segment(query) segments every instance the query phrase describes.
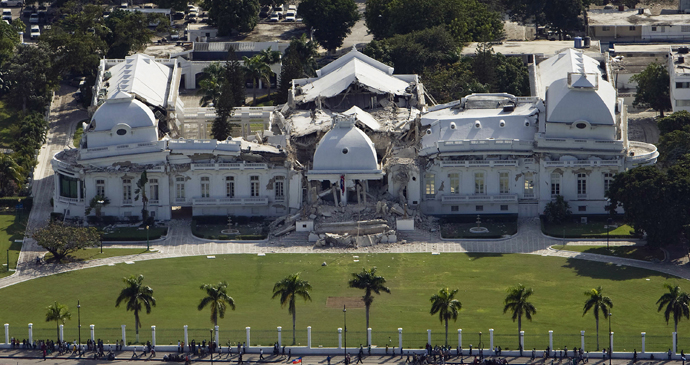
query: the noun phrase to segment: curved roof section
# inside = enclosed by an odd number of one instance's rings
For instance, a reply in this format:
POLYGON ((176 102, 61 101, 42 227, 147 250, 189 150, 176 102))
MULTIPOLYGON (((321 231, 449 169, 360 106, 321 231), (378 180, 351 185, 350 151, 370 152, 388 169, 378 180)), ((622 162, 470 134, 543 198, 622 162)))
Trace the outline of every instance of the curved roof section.
POLYGON ((541 86, 539 89, 539 97, 544 99, 546 91, 554 81, 561 79, 566 79, 569 72, 590 73, 597 73, 601 76, 601 70, 599 67, 599 61, 585 55, 578 51, 569 49, 545 60, 538 64, 539 79, 541 86))
POLYGON ((135 99, 132 95, 123 91, 116 91, 106 102, 97 109, 92 118, 91 124, 94 128, 94 131, 109 131, 119 124, 127 124, 130 128, 151 127, 156 126, 156 120, 154 115, 150 108, 140 101, 135 99))
POLYGON ((313 162, 313 167, 310 172, 334 171, 337 172, 373 172, 379 170, 376 152, 372 141, 364 132, 354 126, 354 122, 340 122, 324 136, 320 141, 315 152, 313 162))
POLYGON ((598 124, 611 125, 615 124, 615 113, 616 93, 613 87, 610 83, 600 81, 599 88, 595 90, 591 89, 584 89, 582 90, 568 87, 567 80, 561 79, 552 83, 546 94, 547 113, 546 116, 548 122, 561 122, 570 123, 580 120, 584 120, 592 124, 598 124))
POLYGON ((107 81, 110 85, 108 89, 108 95, 112 95, 115 91, 120 90, 135 94, 140 98, 149 104, 164 107, 166 103, 170 78, 172 74, 172 69, 168 66, 156 61, 154 57, 142 54, 136 54, 126 58, 125 60, 109 68, 106 72, 110 72, 111 76, 107 81))

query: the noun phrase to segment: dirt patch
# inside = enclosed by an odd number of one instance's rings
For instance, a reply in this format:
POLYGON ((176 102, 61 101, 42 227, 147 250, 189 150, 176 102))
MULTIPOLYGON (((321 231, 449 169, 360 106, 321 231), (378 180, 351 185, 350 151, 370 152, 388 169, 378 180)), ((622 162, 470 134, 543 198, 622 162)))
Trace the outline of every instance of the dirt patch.
POLYGON ((361 298, 362 297, 328 297, 326 304, 328 308, 341 308, 344 306, 347 308, 365 308, 365 306, 361 298))

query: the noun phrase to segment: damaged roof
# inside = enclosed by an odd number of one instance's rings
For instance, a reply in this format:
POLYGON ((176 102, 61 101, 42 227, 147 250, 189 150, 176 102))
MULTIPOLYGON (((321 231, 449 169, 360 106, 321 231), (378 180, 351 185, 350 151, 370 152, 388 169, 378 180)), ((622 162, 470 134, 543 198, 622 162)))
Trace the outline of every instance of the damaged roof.
POLYGON ((123 61, 109 68, 106 72, 110 72, 111 76, 107 81, 109 84, 108 91, 108 95, 113 95, 118 89, 130 93, 135 94, 146 102, 154 106, 165 107, 166 103, 170 78, 172 74, 172 69, 168 66, 156 61, 154 57, 142 54, 136 54, 128 57, 123 61))

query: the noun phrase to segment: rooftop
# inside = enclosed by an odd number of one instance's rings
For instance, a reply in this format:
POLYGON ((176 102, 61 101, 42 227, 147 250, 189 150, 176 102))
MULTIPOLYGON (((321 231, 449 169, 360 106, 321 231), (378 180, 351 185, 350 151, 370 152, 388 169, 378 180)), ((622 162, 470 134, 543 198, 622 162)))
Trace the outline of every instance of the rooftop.
POLYGON ((653 55, 664 54, 668 54, 670 51, 670 44, 614 44, 613 51, 617 54, 633 54, 636 58, 640 54, 644 55, 645 54, 653 55))
MULTIPOLYGON (((538 41, 526 41, 520 42, 514 41, 497 44, 492 45, 493 50, 504 55, 543 55, 547 57, 560 53, 565 50, 570 48, 574 48, 574 40, 562 41, 554 41, 540 40, 538 41)), ((476 54, 477 42, 469 44, 463 48, 461 54, 464 56, 470 56, 476 54)), ((599 41, 593 39, 589 48, 580 49, 585 52, 600 53, 601 51, 599 41)))
POLYGON ((690 46, 686 45, 680 45, 676 48, 675 44, 672 48, 672 53, 674 69, 675 75, 690 76, 690 46))
POLYGON ((618 26, 651 25, 685 25, 690 24, 690 18, 684 14, 668 14, 652 15, 648 9, 634 9, 622 11, 616 10, 595 9, 587 12, 590 26, 618 26), (642 15, 639 11, 643 11, 642 15))

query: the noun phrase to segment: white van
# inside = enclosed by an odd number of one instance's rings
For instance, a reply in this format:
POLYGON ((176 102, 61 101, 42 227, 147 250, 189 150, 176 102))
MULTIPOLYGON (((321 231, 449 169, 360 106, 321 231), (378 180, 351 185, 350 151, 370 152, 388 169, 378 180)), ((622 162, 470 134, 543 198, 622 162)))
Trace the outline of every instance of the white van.
POLYGON ((0 5, 3 7, 19 7, 23 6, 23 0, 2 0, 1 2, 0 0, 0 5))

